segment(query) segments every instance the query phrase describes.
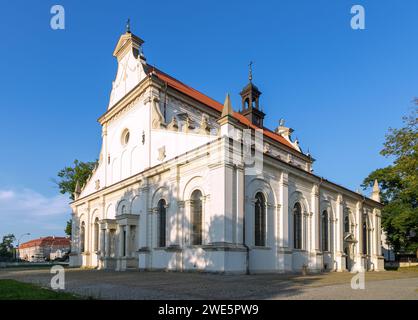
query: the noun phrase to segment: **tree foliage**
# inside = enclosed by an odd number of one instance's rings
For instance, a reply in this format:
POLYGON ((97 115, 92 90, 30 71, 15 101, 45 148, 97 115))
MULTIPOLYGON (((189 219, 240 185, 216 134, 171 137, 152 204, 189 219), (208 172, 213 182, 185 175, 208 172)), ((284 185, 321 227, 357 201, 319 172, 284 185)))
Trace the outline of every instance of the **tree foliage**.
POLYGON ((64 230, 66 234, 67 235, 71 237, 72 231, 72 219, 71 219, 67 221, 65 230, 64 230))
POLYGON ((13 234, 10 234, 3 236, 2 242, 0 244, 0 258, 6 259, 10 259, 13 258, 13 254, 14 250, 13 243, 16 239, 14 235, 13 234))
MULTIPOLYGON (((76 187, 77 181, 80 187, 86 183, 93 171, 95 166, 97 165, 97 160, 93 162, 82 162, 76 159, 73 163, 73 166, 65 167, 57 173, 59 180, 56 182, 59 188, 61 194, 68 194, 71 200, 74 200, 74 194, 76 187)), ((72 221, 71 219, 67 221, 65 230, 64 230, 67 235, 71 236, 72 228, 72 221)))
MULTIPOLYGON (((418 108, 415 107, 412 113, 408 116, 403 117, 404 126, 399 129, 390 128, 384 144, 384 148, 380 152, 383 156, 393 158, 393 164, 386 167, 378 169, 370 173, 364 180, 362 185, 364 189, 372 187, 374 180, 377 179, 381 190, 381 202, 386 205, 382 211, 382 225, 387 233, 389 241, 397 251, 414 252, 418 251, 418 158, 417 152, 418 146, 418 122, 417 118, 418 112, 418 108)), ((418 100, 416 99, 414 104, 418 105, 418 100)))
POLYGON ((97 161, 91 162, 82 162, 76 159, 73 164, 73 166, 66 167, 58 172, 59 181, 57 181, 58 186, 62 194, 68 194, 71 200, 74 200, 74 193, 76 186, 78 180, 80 187, 84 185, 92 173, 93 170, 97 163, 97 161))

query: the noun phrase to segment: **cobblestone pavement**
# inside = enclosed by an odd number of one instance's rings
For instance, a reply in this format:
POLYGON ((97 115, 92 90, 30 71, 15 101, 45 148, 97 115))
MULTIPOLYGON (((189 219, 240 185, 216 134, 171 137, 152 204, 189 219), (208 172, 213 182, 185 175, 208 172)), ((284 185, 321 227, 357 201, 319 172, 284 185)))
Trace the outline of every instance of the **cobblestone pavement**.
MULTIPOLYGON (((309 275, 281 275, 277 274, 261 275, 228 275, 197 273, 147 272, 130 271, 126 272, 117 272, 74 269, 66 269, 65 278, 67 291, 98 299, 253 299, 396 299, 418 299, 418 272, 397 272, 393 271, 365 273, 365 290, 352 290, 350 284, 354 274, 346 273, 336 273, 309 275)), ((0 269, 0 279, 8 278, 37 284, 48 287, 52 276, 47 269, 31 269, 27 270, 17 269, 0 269)))

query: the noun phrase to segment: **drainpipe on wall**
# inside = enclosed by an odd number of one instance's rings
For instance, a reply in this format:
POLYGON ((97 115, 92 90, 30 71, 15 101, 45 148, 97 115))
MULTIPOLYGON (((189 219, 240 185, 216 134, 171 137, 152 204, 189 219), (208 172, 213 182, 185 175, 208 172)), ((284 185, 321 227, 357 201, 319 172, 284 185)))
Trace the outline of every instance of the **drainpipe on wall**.
POLYGON ((243 245, 246 249, 246 275, 248 275, 250 274, 249 261, 250 260, 249 257, 250 249, 246 243, 246 228, 245 209, 245 193, 246 195, 245 188, 245 167, 244 170, 244 187, 243 185, 244 192, 243 196, 244 202, 243 210, 244 208, 243 217, 243 245))
MULTIPOLYGON (((243 225, 243 245, 246 249, 246 275, 248 275, 250 274, 249 265, 249 253, 250 249, 246 243, 246 234, 245 229, 246 231, 245 216, 245 210, 244 208, 243 225)), ((245 192, 244 193, 245 195, 245 192)), ((244 207, 245 209, 245 206, 244 207)))
MULTIPOLYGON (((323 183, 323 177, 321 177, 318 186, 318 205, 317 212, 318 216, 317 227, 318 233, 317 242, 319 242, 315 244, 315 247, 317 246, 320 251, 321 249, 322 253, 322 264, 320 268, 322 268, 319 270, 323 271, 325 269, 324 266, 324 252, 322 246, 322 237, 321 218, 321 196, 320 192, 321 190, 321 186, 323 183)), ((316 261, 318 260, 316 259, 315 259, 316 261)), ((315 249, 316 252, 316 248, 315 249)))

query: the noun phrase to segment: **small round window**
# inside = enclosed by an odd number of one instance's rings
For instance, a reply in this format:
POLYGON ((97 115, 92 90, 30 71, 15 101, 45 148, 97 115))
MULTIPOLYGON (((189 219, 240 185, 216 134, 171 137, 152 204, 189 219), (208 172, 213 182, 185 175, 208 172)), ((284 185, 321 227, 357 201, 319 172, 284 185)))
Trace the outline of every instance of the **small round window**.
POLYGON ((127 145, 129 141, 130 135, 130 133, 128 129, 125 129, 122 134, 121 139, 123 145, 127 145))

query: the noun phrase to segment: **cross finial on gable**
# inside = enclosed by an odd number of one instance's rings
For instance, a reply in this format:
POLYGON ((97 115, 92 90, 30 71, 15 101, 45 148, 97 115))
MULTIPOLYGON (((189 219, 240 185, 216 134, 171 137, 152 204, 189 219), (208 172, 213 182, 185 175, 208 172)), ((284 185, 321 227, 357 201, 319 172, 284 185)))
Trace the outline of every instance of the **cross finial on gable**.
POLYGON ((130 18, 128 18, 126 24, 126 31, 127 33, 131 33, 130 26, 130 18))

